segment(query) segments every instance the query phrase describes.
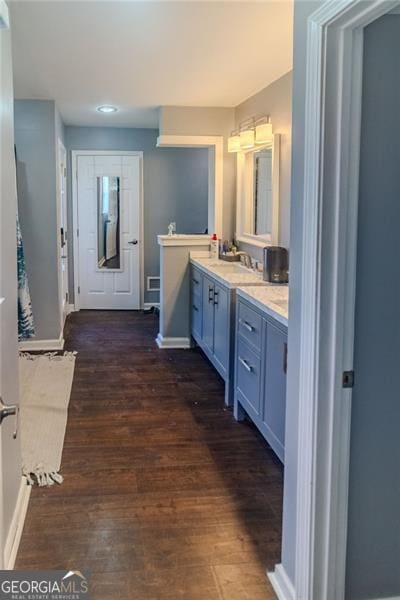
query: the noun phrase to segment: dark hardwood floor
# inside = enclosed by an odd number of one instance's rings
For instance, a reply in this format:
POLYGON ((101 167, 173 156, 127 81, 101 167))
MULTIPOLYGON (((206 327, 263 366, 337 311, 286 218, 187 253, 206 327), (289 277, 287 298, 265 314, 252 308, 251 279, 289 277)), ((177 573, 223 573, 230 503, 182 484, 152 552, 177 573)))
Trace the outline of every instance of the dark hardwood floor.
POLYGON ((225 410, 223 383, 199 350, 158 350, 154 341, 158 329, 155 316, 132 312, 80 311, 69 316, 66 327, 67 350, 78 350, 62 464, 63 485, 50 488, 34 488, 16 566, 22 569, 91 569, 91 600, 269 600, 275 597, 265 574, 280 558, 282 490, 283 471, 280 464, 251 423, 236 423, 230 410, 225 410))

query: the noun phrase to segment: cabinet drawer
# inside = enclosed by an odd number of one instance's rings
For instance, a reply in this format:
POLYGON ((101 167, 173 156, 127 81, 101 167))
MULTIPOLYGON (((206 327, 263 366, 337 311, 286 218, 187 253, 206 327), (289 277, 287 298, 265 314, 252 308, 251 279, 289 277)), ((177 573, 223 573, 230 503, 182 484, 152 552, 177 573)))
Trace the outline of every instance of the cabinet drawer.
POLYGON ((239 301, 238 316, 238 332, 255 348, 260 351, 262 342, 262 327, 263 321, 261 315, 251 308, 239 301))
POLYGON ((201 301, 201 297, 194 296, 191 300, 191 330, 194 337, 201 339, 202 335, 202 322, 201 301))
POLYGON ((251 350, 239 337, 237 345, 236 368, 236 377, 237 387, 241 393, 246 399, 257 415, 260 414, 260 384, 261 380, 260 373, 260 360, 255 352, 251 350))
POLYGON ((202 292, 202 275, 196 268, 192 267, 191 272, 191 290, 192 296, 200 296, 201 298, 202 292))

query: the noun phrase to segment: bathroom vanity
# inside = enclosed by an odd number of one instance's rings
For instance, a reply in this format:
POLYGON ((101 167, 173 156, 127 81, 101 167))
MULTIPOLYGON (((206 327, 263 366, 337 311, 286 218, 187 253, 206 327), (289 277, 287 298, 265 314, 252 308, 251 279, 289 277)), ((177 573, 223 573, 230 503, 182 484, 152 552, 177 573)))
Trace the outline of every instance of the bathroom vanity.
POLYGON ((234 380, 234 346, 236 289, 239 285, 266 286, 261 275, 236 263, 229 263, 216 259, 209 258, 205 252, 203 257, 199 253, 195 256, 191 253, 191 292, 190 301, 191 323, 191 332, 192 336, 225 381, 225 403, 229 406, 233 404, 234 380))
POLYGON ((288 315, 288 286, 269 286, 267 287, 238 287, 237 292, 237 304, 235 330, 235 370, 234 415, 237 420, 243 420, 246 414, 256 425, 281 461, 284 462, 285 440, 286 392, 288 315))

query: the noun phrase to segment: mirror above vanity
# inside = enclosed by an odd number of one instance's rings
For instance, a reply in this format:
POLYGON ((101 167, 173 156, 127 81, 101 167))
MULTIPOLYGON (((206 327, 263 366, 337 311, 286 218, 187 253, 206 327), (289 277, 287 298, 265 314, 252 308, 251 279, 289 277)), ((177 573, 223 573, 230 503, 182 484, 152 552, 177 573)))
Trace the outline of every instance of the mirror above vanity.
POLYGON ((236 237, 238 241, 262 247, 279 244, 279 192, 280 138, 279 134, 272 134, 272 124, 265 120, 261 125, 249 126, 240 129, 239 133, 233 134, 229 139, 228 146, 229 152, 237 152, 236 203, 236 237), (260 129, 264 135, 258 135, 260 129), (269 128, 269 133, 263 130, 269 128))

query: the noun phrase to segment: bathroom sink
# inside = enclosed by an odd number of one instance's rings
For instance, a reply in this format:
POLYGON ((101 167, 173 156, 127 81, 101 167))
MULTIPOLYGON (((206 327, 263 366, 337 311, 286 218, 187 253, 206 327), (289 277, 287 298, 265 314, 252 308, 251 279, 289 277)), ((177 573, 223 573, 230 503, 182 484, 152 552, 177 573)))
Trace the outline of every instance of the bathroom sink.
POLYGON ((253 273, 253 271, 244 266, 243 266, 239 264, 231 264, 227 263, 223 264, 218 263, 215 268, 221 269, 226 273, 241 273, 239 274, 248 273, 253 273))

